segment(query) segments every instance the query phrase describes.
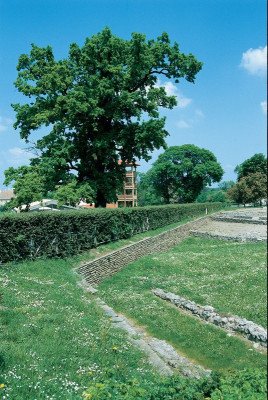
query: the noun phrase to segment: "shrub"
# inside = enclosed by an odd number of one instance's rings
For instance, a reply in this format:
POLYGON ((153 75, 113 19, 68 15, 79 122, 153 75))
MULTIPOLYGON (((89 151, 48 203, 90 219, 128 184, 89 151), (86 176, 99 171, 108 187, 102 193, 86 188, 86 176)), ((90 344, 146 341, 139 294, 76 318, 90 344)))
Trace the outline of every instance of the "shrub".
POLYGON ((111 379, 107 379, 102 382, 95 382, 82 394, 86 400, 113 399, 121 400, 125 399, 132 400, 136 399, 145 400, 164 400, 162 399, 179 400, 265 400, 267 387, 266 382, 266 372, 258 370, 245 370, 243 371, 230 372, 225 375, 212 374, 211 378, 206 378, 198 380, 196 379, 183 378, 179 376, 175 376, 170 378, 157 378, 152 382, 140 382, 136 379, 124 383, 115 381, 111 379))
POLYGON ((38 213, 31 213, 9 214, 0 216, 0 263, 25 259, 34 259, 42 256, 47 257, 63 257, 70 256, 89 249, 100 244, 129 237, 135 234, 149 230, 153 230, 192 217, 196 217, 207 211, 216 211, 222 208, 222 203, 173 205, 115 209, 101 209, 38 213))

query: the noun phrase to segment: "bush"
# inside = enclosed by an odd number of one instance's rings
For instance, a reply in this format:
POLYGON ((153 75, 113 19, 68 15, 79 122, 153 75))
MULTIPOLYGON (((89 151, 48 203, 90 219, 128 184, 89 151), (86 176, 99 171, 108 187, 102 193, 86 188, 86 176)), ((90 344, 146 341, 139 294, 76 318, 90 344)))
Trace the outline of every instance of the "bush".
POLYGON ((4 215, 0 216, 0 263, 25 259, 34 259, 40 257, 63 257, 70 256, 89 249, 103 243, 125 238, 144 231, 153 230, 192 217, 196 217, 204 213, 206 209, 210 212, 222 209, 222 203, 198 204, 172 205, 116 209, 103 209, 38 213, 25 213, 4 215))

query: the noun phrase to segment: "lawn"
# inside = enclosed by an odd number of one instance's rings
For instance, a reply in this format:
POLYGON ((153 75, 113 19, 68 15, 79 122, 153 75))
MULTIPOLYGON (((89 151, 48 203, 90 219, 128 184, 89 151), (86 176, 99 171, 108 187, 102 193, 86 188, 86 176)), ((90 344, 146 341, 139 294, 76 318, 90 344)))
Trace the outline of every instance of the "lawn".
POLYGON ((111 329, 111 323, 94 302, 90 301, 90 296, 77 286, 77 277, 71 269, 73 260, 48 260, 42 261, 27 262, 11 266, 1 267, 1 274, 0 281, 2 297, 0 315, 0 384, 5 386, 0 388, 0 394, 13 400, 52 399, 73 399, 80 398, 85 388, 89 387, 91 383, 100 380, 108 375, 123 382, 128 379, 137 378, 142 381, 145 374, 151 380, 153 372, 143 356, 126 338, 122 331, 111 329))
MULTIPOLYGON (((81 262, 89 260, 144 237, 157 234, 184 222, 106 245, 69 259, 39 260, 1 266, 0 288, 0 399, 23 400, 39 400, 50 399, 65 400, 82 399, 83 391, 87 392, 85 399, 95 400, 110 398, 118 400, 153 399, 157 400, 181 398, 196 400, 208 398, 214 390, 222 390, 220 381, 214 379, 210 383, 184 380, 180 377, 162 380, 148 363, 146 356, 129 342, 124 332, 112 328, 111 322, 94 301, 94 296, 84 292, 77 284, 79 278, 73 269, 81 262), (174 393, 180 393, 178 398, 174 393)), ((223 306, 222 299, 215 303, 210 300, 215 298, 209 290, 212 281, 207 277, 207 288, 201 291, 197 288, 201 278, 197 279, 195 285, 192 280, 195 275, 185 268, 198 253, 203 253, 207 256, 217 248, 221 251, 230 249, 230 253, 242 269, 241 254, 246 254, 248 262, 255 253, 255 269, 262 264, 263 245, 235 245, 190 238, 169 252, 145 258, 129 266, 100 285, 100 297, 118 311, 122 311, 147 329, 148 333, 172 343, 181 353, 203 365, 216 371, 224 371, 228 368, 239 369, 250 367, 264 368, 265 357, 236 338, 227 336, 222 332, 182 313, 151 294, 151 287, 162 287, 201 303, 223 306), (184 279, 182 286, 175 278, 176 274, 184 279), (182 266, 175 262, 175 258, 184 262, 182 266), (247 249, 248 253, 233 253, 247 249)), ((248 382, 253 382, 254 399, 264 399, 265 378, 257 372, 249 372, 248 382), (253 381, 252 376, 260 376, 253 381)), ((264 282, 263 271, 260 267, 252 285, 256 285, 259 304, 263 304, 261 292, 264 282)), ((251 301, 256 301, 252 291, 250 301, 244 302, 243 312, 249 313, 251 301)), ((233 382, 240 379, 233 376, 229 387, 239 390, 233 382)), ((211 260, 206 268, 213 268, 211 260)), ((230 311, 228 301, 224 307, 230 311)), ((221 269, 227 260, 221 261, 221 269)), ((240 271, 237 280, 244 274, 240 271)), ((253 280, 250 274, 247 282, 253 280)))
POLYGON ((169 342, 182 354, 207 368, 217 371, 225 371, 229 368, 240 369, 249 366, 265 367, 265 357, 241 339, 233 336, 227 336, 227 332, 203 322, 182 312, 178 309, 152 295, 151 289, 158 287, 166 291, 170 291, 202 305, 210 305, 222 312, 229 312, 266 326, 266 270, 265 261, 266 245, 261 243, 250 243, 240 244, 229 242, 195 238, 191 237, 165 253, 145 257, 131 264, 115 275, 104 281, 99 287, 101 297, 118 312, 124 313, 146 329, 150 334, 169 342))
POLYGON ((110 320, 95 303, 91 296, 78 287, 77 280, 81 278, 73 271, 79 264, 138 240, 157 234, 186 222, 186 220, 169 226, 137 235, 128 239, 106 244, 71 258, 29 261, 1 266, 0 288, 0 399, 5 396, 13 400, 52 399, 61 399, 64 392, 64 399, 80 399, 84 390, 93 383, 108 378, 122 383, 135 378, 148 386, 155 376, 155 372, 147 362, 146 357, 129 342, 123 332, 112 329, 110 320))

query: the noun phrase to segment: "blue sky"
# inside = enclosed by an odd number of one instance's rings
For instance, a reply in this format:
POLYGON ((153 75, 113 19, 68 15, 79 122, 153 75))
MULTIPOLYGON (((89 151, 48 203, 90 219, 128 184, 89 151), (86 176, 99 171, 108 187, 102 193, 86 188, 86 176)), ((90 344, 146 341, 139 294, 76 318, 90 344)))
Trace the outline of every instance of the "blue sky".
MULTIPOLYGON (((29 52, 31 43, 41 46, 51 45, 57 59, 67 56, 70 43, 75 42, 82 46, 86 37, 100 32, 107 24, 117 36, 128 39, 133 31, 145 33, 148 39, 155 38, 164 31, 168 32, 171 40, 179 43, 181 51, 186 54, 191 53, 204 63, 203 69, 197 76, 195 85, 181 81, 178 85, 171 81, 162 80, 158 83, 165 86, 167 91, 178 96, 179 105, 172 110, 162 110, 161 115, 167 115, 166 128, 171 135, 167 138, 167 146, 180 145, 190 143, 209 150, 214 153, 225 171, 224 180, 236 180, 236 175, 233 171, 235 166, 256 153, 266 153, 266 122, 267 110, 266 75, 266 0, 86 0, 12 0, 6 1, 0 0, 0 74, 2 95, 0 99, 0 189, 6 189, 3 185, 4 176, 3 171, 10 166, 16 167, 27 163, 30 155, 25 151, 26 145, 20 138, 18 130, 14 130, 15 115, 10 103, 24 102, 24 98, 17 91, 13 84, 17 75, 16 66, 20 54, 29 52)), ((152 159, 148 164, 141 159, 139 171, 146 172, 162 150, 152 153, 152 159)))

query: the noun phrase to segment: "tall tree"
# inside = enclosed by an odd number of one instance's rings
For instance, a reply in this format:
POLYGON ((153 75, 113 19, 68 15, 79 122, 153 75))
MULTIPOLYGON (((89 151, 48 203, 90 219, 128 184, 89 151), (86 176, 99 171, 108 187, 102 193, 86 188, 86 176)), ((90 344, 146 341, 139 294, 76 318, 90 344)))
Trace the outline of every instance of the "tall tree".
POLYGON ((32 160, 31 165, 36 165, 45 176, 48 190, 53 190, 56 184, 70 182, 70 177, 96 188, 96 205, 106 206, 106 202, 116 201, 116 191, 122 187, 125 173, 124 163, 118 163, 119 160, 133 162, 138 158, 150 159, 149 153, 154 149, 165 145, 165 137, 169 134, 164 128, 166 118, 159 118, 158 107, 172 108, 177 104, 175 96, 168 96, 164 88, 156 85, 158 76, 174 80, 177 84, 182 77, 193 83, 196 75, 201 69, 202 65, 192 54, 186 55, 180 52, 176 41, 172 46, 166 32, 154 40, 146 40, 145 34, 133 33, 131 40, 124 40, 112 34, 107 26, 103 31, 85 40, 84 46, 80 47, 75 43, 71 44, 68 57, 56 62, 51 47, 42 48, 32 44, 30 55, 24 54, 20 56, 17 68, 19 72, 15 85, 20 92, 29 98, 29 102, 25 104, 13 104, 17 119, 14 127, 20 129, 20 137, 31 143, 40 156, 32 160), (51 126, 51 132, 35 142, 29 136, 42 126, 51 126))
POLYGON ((235 170, 234 170, 238 175, 237 180, 238 178, 238 181, 242 178, 254 173, 260 173, 266 175, 267 175, 267 160, 263 153, 257 153, 259 154, 254 154, 251 158, 247 159, 241 164, 236 166, 235 170))
POLYGON ((211 185, 211 183, 220 181, 223 174, 223 170, 217 160, 211 151, 189 144, 181 146, 173 146, 169 148, 162 154, 161 154, 148 172, 148 178, 154 187, 157 193, 163 197, 166 203, 175 202, 184 202, 189 203, 194 201, 206 185, 211 185))

